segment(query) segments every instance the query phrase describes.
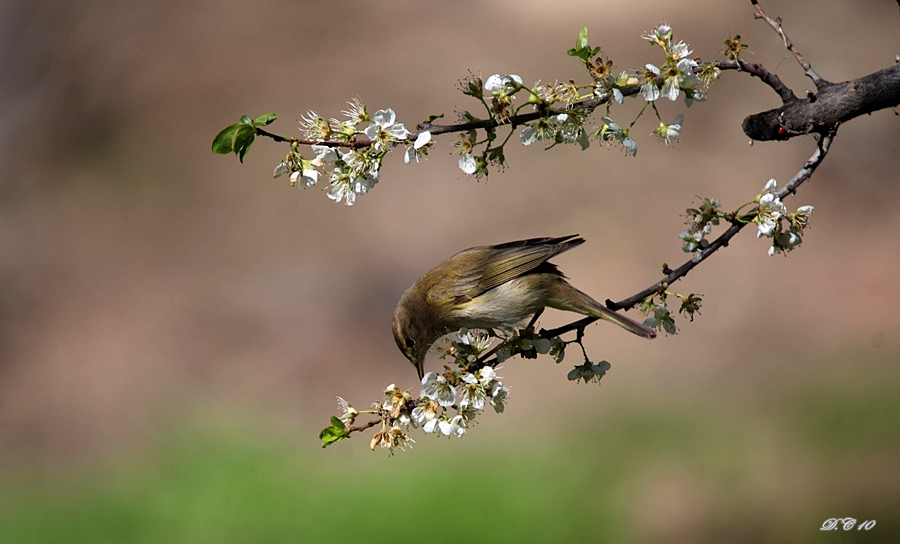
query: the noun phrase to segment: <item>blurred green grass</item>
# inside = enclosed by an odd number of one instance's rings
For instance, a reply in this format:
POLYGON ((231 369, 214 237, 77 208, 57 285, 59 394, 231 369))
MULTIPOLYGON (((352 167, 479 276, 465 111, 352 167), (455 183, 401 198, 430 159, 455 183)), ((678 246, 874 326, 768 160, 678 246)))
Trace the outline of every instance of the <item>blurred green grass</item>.
POLYGON ((900 444, 900 380, 863 372, 794 387, 773 388, 768 397, 746 402, 725 394, 693 403, 663 399, 611 407, 602 414, 581 414, 531 429, 504 429, 490 434, 477 427, 461 441, 433 438, 414 432, 415 449, 387 458, 385 451, 368 452, 368 437, 351 439, 323 451, 305 438, 302 442, 277 430, 261 430, 259 422, 204 418, 169 430, 157 444, 123 459, 78 468, 56 469, 5 466, 0 477, 0 541, 17 543, 376 542, 418 541, 439 542, 899 542, 900 529, 897 451, 900 444), (824 533, 818 530, 827 518, 845 516, 878 520, 873 530, 824 533))

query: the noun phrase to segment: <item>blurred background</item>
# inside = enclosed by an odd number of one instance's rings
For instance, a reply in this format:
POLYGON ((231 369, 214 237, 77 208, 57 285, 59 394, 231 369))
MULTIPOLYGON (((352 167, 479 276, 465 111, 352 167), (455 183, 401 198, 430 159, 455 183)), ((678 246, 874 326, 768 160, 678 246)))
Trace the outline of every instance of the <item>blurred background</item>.
MULTIPOLYGON (((514 137, 506 150, 510 168, 477 183, 460 173, 450 138, 442 137, 424 163, 407 167, 398 153, 386 160, 380 184, 350 207, 330 201, 319 187, 302 190, 270 175, 287 148, 259 138, 244 162, 210 153, 212 137, 243 114, 279 113, 271 131, 291 137, 308 108, 333 117, 356 95, 373 111, 390 106, 410 129, 427 116, 478 108, 454 86, 469 74, 518 73, 527 83, 586 78, 567 52, 583 24, 620 71, 663 60, 640 36, 664 20, 704 60, 716 59, 725 38, 740 33, 752 54, 800 94, 812 88, 775 34, 744 1, 493 1, 483 2, 169 1, 138 2, 33 0, 0 2, 0 513, 3 542, 384 542, 415 538, 438 542, 729 542, 900 541, 900 298, 896 286, 900 257, 900 119, 884 110, 842 126, 827 160, 787 207, 811 204, 817 208, 802 247, 786 257, 767 257, 768 244, 749 229, 673 289, 703 294, 702 314, 691 323, 679 318, 680 334, 646 342, 605 324, 589 327, 585 342, 591 356, 613 364, 602 385, 574 385, 565 378, 577 358, 508 361, 499 373, 513 392, 505 414, 486 413, 462 441, 414 433, 415 449, 394 455, 367 449, 371 432, 322 451, 316 434, 337 411, 338 394, 364 408, 391 382, 418 393, 414 371, 393 345, 389 321, 398 297, 419 275, 461 248, 531 237, 580 233, 588 243, 555 260, 575 284, 598 299, 622 299, 657 281, 662 263, 680 264, 684 210, 703 197, 718 197, 727 209, 752 199, 770 177, 786 182, 815 149, 811 138, 749 146, 739 126, 746 115, 779 106, 774 92, 746 75, 725 72, 705 104, 659 103, 665 121, 685 112, 683 140, 669 148, 655 142, 652 115, 638 121, 636 159, 614 148, 522 148, 514 137), (835 516, 877 521, 872 530, 824 534, 818 528, 835 516)), ((900 48, 897 2, 769 1, 763 3, 822 77, 836 82, 889 67, 900 48)), ((615 111, 616 120, 629 121, 641 105, 634 101, 615 111)), ((540 325, 562 325, 569 317, 548 311, 540 325)))

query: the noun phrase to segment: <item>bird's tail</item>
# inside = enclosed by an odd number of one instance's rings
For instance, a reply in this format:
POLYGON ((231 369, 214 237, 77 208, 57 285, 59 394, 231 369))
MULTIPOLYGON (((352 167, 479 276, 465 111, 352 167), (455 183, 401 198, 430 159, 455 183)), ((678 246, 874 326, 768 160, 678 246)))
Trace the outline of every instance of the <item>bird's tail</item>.
POLYGON ((551 289, 551 300, 548 305, 557 309, 575 312, 609 321, 616 324, 632 333, 645 338, 652 339, 656 337, 656 331, 608 308, 563 280, 554 283, 551 289))

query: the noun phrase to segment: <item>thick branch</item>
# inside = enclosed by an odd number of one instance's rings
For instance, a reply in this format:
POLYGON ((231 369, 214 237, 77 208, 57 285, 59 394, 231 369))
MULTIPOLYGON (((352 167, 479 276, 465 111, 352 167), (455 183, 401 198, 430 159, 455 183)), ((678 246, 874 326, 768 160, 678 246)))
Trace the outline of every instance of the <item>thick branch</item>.
POLYGON ((821 88, 817 94, 812 94, 806 98, 789 101, 779 108, 748 116, 743 123, 743 129, 746 135, 755 140, 786 140, 795 136, 813 133, 828 133, 840 124, 862 115, 900 105, 900 63, 854 80, 838 83, 829 83, 821 88))
MULTIPOLYGON (((739 61, 739 67, 759 77, 773 88, 782 99, 783 104, 780 108, 748 116, 742 125, 744 131, 751 139, 763 141, 776 140, 786 140, 796 136, 813 133, 826 134, 834 132, 840 124, 861 115, 900 105, 900 65, 893 66, 854 80, 834 84, 821 78, 799 52, 783 30, 780 19, 773 19, 767 15, 756 0, 750 0, 757 12, 755 16, 764 20, 779 34, 788 50, 793 54, 805 73, 815 84, 818 93, 809 93, 805 99, 800 99, 775 76, 766 72, 759 66, 751 66, 739 61), (759 75, 748 68, 759 68, 759 75)), ((722 69, 734 69, 734 63, 722 63, 722 69)))

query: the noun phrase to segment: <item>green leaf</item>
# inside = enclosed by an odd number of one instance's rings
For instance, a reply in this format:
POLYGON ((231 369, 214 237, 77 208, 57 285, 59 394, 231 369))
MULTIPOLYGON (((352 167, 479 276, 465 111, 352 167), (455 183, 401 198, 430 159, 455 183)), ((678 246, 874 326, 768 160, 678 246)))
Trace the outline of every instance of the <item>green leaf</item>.
POLYGON ((431 123, 436 120, 444 117, 444 113, 439 115, 430 115, 426 118, 425 123, 431 123))
POLYGON ((589 45, 588 38, 588 28, 585 26, 578 35, 575 48, 568 50, 567 54, 581 59, 583 62, 588 63, 591 57, 596 56, 601 50, 600 46, 592 49, 589 45))
POLYGON ((253 122, 253 126, 266 126, 270 124, 275 121, 277 117, 275 113, 270 113, 256 118, 253 122))
POLYGON ((584 26, 578 35, 576 42, 575 49, 580 50, 584 49, 588 47, 588 30, 587 26, 584 26))
POLYGON ((331 420, 332 425, 324 429, 320 432, 319 437, 322 441, 322 447, 324 448, 349 436, 349 432, 343 422, 338 418, 332 415, 331 420))
POLYGON ((234 151, 233 144, 236 133, 241 124, 239 123, 227 127, 218 133, 212 144, 212 152, 219 154, 227 154, 234 151))
POLYGON ((233 146, 234 152, 239 155, 239 158, 242 163, 245 155, 255 138, 255 128, 250 124, 241 124, 236 131, 233 146))
POLYGON ((587 63, 591 56, 591 48, 583 48, 578 50, 574 49, 570 49, 567 53, 569 56, 573 56, 578 58, 582 60, 583 62, 587 63))
POLYGON ((257 117, 255 120, 246 115, 241 116, 240 122, 229 126, 222 130, 214 139, 212 146, 212 152, 220 154, 227 154, 233 152, 238 155, 241 162, 255 139, 256 126, 265 126, 273 122, 276 118, 276 114, 272 113, 257 117))

